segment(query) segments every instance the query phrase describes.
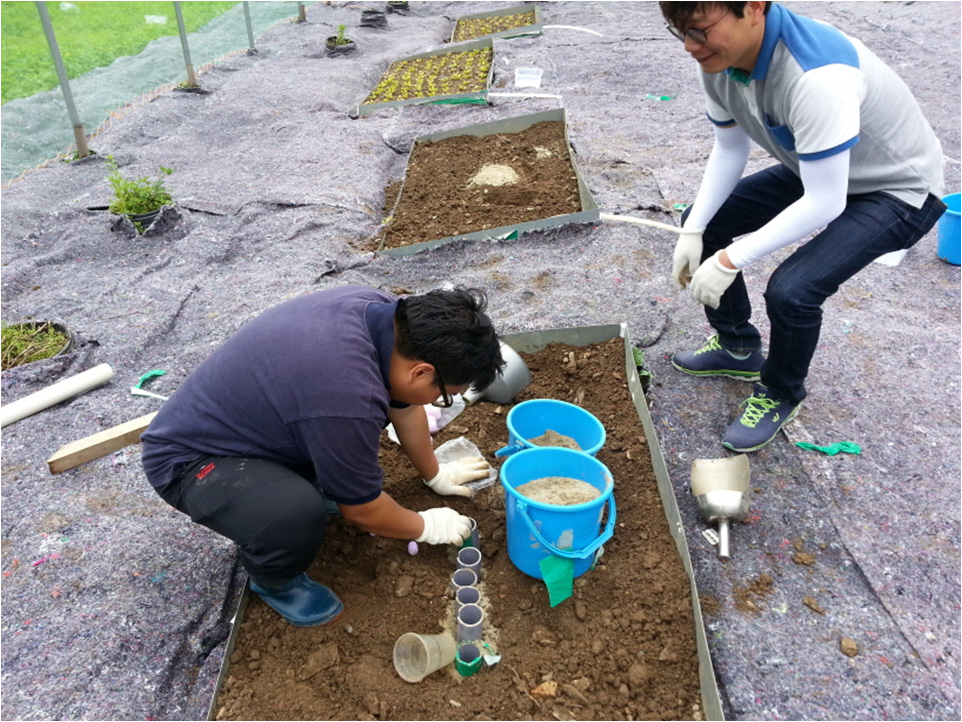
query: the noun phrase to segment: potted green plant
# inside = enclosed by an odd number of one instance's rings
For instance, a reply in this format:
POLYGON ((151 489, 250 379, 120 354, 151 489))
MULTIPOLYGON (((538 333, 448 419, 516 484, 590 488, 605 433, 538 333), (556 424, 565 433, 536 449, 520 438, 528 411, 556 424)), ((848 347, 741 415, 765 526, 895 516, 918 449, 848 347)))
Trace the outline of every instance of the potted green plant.
POLYGON ((0 366, 3 370, 66 353, 72 348, 74 341, 73 336, 67 327, 60 323, 51 321, 26 321, 14 324, 0 326, 0 366))
POLYGON ((132 221, 138 232, 142 234, 147 227, 154 221, 162 208, 173 203, 172 196, 164 184, 164 176, 169 176, 174 170, 160 166, 161 177, 153 179, 143 176, 133 179, 125 178, 121 173, 113 156, 107 156, 107 162, 110 172, 107 179, 115 195, 107 208, 111 213, 126 216, 132 221))
POLYGON ((354 41, 345 36, 346 29, 346 25, 342 24, 337 27, 337 35, 326 38, 325 49, 328 56, 346 55, 353 52, 357 49, 354 41))

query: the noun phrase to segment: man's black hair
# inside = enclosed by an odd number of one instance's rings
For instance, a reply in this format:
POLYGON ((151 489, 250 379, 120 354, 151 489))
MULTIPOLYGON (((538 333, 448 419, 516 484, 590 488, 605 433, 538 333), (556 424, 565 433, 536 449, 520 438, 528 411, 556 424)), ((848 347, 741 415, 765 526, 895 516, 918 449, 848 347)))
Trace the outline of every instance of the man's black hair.
MULTIPOLYGON (((738 18, 744 17, 744 10, 746 2, 742 2, 659 2, 662 15, 669 24, 683 31, 687 29, 691 18, 695 14, 716 7, 725 7, 738 18)), ((768 15, 772 2, 766 2, 764 13, 768 15)))
POLYGON ((395 316, 396 325, 395 346, 397 352, 406 358, 431 363, 445 385, 456 386, 468 384, 481 391, 495 380, 505 365, 500 348, 500 343, 492 322, 486 314, 487 300, 485 293, 481 289, 459 287, 452 290, 434 290, 424 294, 405 297, 399 300, 395 316))

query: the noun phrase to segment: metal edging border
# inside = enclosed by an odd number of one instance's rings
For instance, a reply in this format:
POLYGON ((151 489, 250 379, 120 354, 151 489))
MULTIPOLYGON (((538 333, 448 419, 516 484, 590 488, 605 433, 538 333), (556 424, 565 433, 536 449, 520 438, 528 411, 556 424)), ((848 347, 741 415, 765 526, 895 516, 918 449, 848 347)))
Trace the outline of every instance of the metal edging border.
POLYGON ((460 42, 454 39, 454 35, 457 30, 457 26, 460 21, 468 19, 478 19, 516 14, 521 14, 534 11, 535 15, 535 22, 529 25, 520 26, 506 30, 488 34, 471 39, 474 40, 486 38, 492 39, 496 38, 507 39, 540 35, 544 30, 541 22, 540 9, 535 4, 526 4, 498 10, 457 16, 449 42, 453 44, 460 42))
POLYGON ((672 536, 689 580, 691 592, 699 667, 699 676, 702 704, 707 720, 725 720, 699 602, 699 597, 683 524, 666 465, 635 364, 626 323, 608 325, 557 329, 501 335, 502 340, 519 353, 538 351, 553 343, 581 346, 605 342, 620 337, 624 338, 627 378, 631 395, 644 430, 659 492, 672 536))
POLYGON ((413 143, 428 143, 463 135, 482 137, 499 133, 518 132, 542 121, 559 121, 563 124, 565 141, 568 148, 571 167, 577 181, 581 211, 557 216, 427 241, 397 248, 376 250, 376 255, 397 256, 410 255, 458 241, 490 240, 509 237, 513 234, 562 226, 571 223, 596 223, 600 217, 600 210, 582 176, 570 143, 567 125, 567 114, 564 108, 551 110, 474 125, 417 137, 413 143))
POLYGON ((246 609, 251 597, 250 585, 247 581, 241 594, 236 611, 230 623, 231 627, 220 670, 208 708, 207 720, 215 720, 217 711, 216 706, 230 667, 230 660, 236 645, 240 630, 241 623, 245 615, 246 609))
POLYGON ((393 63, 404 61, 470 51, 483 48, 491 49, 491 62, 488 73, 485 90, 449 95, 422 97, 376 103, 358 103, 352 115, 358 117, 371 114, 379 110, 412 105, 468 103, 474 101, 487 104, 487 95, 490 90, 493 80, 495 65, 495 59, 493 43, 490 37, 463 43, 455 46, 448 46, 425 52, 399 58, 389 64, 384 73, 390 68, 393 63))

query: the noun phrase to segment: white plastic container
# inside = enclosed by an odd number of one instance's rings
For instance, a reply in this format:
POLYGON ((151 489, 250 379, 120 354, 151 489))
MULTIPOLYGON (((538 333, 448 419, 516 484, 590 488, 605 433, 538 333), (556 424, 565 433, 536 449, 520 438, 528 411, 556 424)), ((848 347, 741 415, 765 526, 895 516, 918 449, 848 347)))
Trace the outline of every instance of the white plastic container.
POLYGON ((543 70, 539 68, 519 68, 515 69, 515 86, 520 88, 525 87, 540 88, 543 70))

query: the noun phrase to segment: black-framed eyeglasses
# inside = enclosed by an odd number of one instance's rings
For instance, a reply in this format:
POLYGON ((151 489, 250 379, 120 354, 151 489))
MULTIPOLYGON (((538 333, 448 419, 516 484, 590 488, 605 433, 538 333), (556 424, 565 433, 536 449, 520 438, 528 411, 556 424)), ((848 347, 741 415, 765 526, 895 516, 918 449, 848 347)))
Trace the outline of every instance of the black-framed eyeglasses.
POLYGON ((436 378, 440 393, 439 398, 432 402, 432 405, 439 408, 450 408, 454 403, 454 399, 448 393, 440 373, 435 369, 436 378))
POLYGON ((700 45, 706 43, 708 38, 708 31, 720 22, 726 16, 724 15, 706 28, 689 28, 683 31, 668 23, 667 28, 672 35, 684 43, 688 38, 700 45))

